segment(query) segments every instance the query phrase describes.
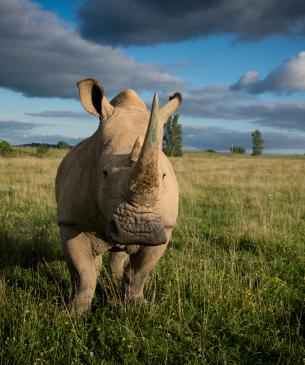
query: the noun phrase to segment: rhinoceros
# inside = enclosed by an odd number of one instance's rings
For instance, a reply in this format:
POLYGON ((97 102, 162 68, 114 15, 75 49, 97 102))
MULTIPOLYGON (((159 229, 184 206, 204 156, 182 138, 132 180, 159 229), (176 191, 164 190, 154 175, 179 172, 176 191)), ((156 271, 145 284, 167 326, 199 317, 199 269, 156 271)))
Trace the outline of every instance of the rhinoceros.
POLYGON ((56 180, 57 215, 64 255, 71 275, 73 295, 71 305, 79 314, 90 309, 101 264, 101 255, 107 251, 111 252, 109 267, 112 279, 116 281, 126 277, 124 298, 128 302, 146 301, 143 295, 144 282, 166 249, 173 228, 176 222, 178 210, 178 186, 172 166, 162 151, 163 126, 169 117, 181 104, 182 98, 180 93, 175 93, 166 104, 159 108, 157 95, 154 96, 151 111, 148 111, 144 102, 131 88, 120 93, 109 102, 105 96, 102 86, 95 79, 85 79, 77 82, 81 104, 86 111, 99 117, 99 126, 94 134, 77 145, 65 156, 58 169, 56 180), (129 263, 125 265, 129 256, 129 263))

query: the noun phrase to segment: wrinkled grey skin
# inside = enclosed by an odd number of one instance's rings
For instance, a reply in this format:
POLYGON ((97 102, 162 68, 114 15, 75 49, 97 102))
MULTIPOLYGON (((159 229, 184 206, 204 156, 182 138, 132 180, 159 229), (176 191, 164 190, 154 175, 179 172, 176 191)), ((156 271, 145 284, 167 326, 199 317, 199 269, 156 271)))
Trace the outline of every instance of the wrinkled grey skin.
POLYGON ((145 280, 166 249, 178 212, 178 186, 171 164, 161 150, 163 133, 163 124, 181 103, 181 95, 177 93, 159 110, 156 96, 153 103, 152 112, 148 112, 144 103, 133 90, 124 90, 109 103, 98 82, 92 79, 78 81, 81 102, 86 110, 100 118, 100 125, 94 134, 73 148, 65 157, 59 167, 56 179, 56 196, 58 208, 58 221, 65 258, 71 274, 73 289, 72 307, 80 313, 89 310, 95 289, 101 263, 101 255, 107 251, 111 251, 110 269, 113 280, 120 280, 125 273, 126 282, 125 293, 125 301, 143 300, 143 289, 145 280), (125 262, 129 256, 129 262, 125 268, 125 262))

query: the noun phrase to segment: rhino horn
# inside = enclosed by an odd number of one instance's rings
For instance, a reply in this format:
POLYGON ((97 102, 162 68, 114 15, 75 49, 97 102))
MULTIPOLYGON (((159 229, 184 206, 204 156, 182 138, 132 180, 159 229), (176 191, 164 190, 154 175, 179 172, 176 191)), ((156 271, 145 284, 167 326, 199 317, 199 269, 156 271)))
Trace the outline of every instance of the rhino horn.
MULTIPOLYGON (((158 117, 158 98, 155 93, 153 100, 149 123, 143 144, 137 160, 132 168, 132 170, 129 182, 129 188, 132 195, 142 196, 143 200, 145 196, 151 196, 153 192, 158 191, 159 185, 159 149, 160 149, 158 117)), ((133 151, 137 147, 134 145, 133 151)), ((135 144, 138 144, 137 140, 135 144)))
POLYGON ((130 155, 130 159, 131 163, 135 163, 138 159, 140 154, 143 143, 143 138, 139 136, 136 140, 134 144, 130 155))

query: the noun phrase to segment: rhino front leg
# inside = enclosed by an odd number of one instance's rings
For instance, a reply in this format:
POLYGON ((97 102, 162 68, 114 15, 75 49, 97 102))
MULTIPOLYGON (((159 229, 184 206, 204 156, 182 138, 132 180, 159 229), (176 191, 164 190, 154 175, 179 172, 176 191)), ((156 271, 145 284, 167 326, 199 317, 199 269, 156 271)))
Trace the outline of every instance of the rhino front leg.
POLYGON ((69 227, 61 226, 60 228, 64 255, 70 272, 72 283, 72 300, 71 307, 79 313, 82 313, 89 310, 91 305, 92 299, 95 291, 97 279, 101 264, 101 255, 94 255, 93 253, 91 239, 86 233, 78 233, 69 227))
POLYGON ((113 252, 111 253, 110 262, 110 274, 113 281, 114 282, 116 282, 122 279, 124 274, 124 265, 128 257, 127 253, 123 251, 118 251, 120 252, 113 252))
POLYGON ((127 267, 125 272, 126 278, 126 284, 125 297, 126 301, 130 302, 137 301, 145 301, 143 293, 144 285, 145 281, 149 274, 153 269, 163 254, 168 244, 157 246, 141 246, 136 253, 130 255, 130 261, 127 267))

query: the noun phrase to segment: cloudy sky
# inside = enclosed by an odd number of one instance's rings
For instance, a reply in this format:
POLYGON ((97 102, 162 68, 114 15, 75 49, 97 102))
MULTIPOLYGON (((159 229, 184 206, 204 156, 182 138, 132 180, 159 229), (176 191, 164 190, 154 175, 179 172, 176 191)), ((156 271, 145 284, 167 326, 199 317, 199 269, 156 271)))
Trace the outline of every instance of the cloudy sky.
POLYGON ((90 77, 100 80, 109 99, 125 88, 134 88, 148 103, 156 90, 163 101, 174 91, 182 92, 184 101, 179 113, 183 129, 184 147, 195 149, 215 149, 227 152, 232 144, 244 147, 251 152, 251 131, 258 129, 263 133, 266 153, 305 153, 305 0, 299 0, 195 0, 188 2, 153 0, 0 0, 0 138, 15 143, 44 142, 56 143, 62 139, 73 144, 90 134, 97 128, 98 120, 84 112, 78 100, 76 81, 83 78, 90 77))

